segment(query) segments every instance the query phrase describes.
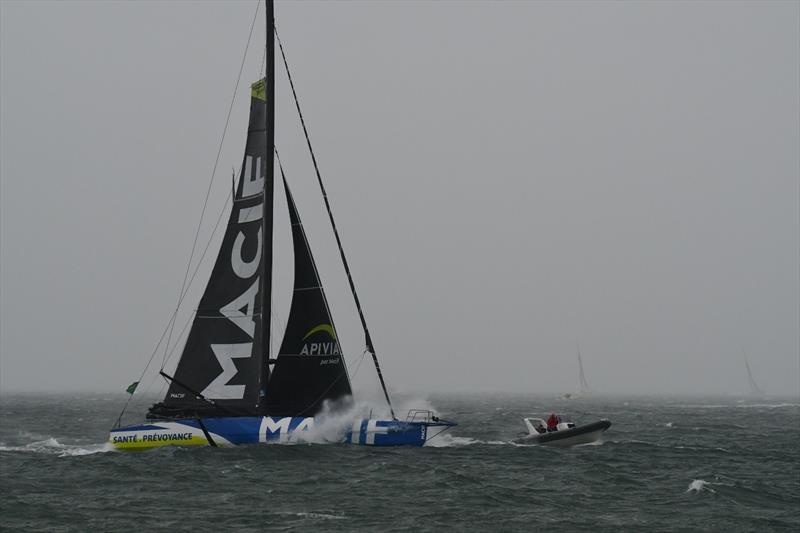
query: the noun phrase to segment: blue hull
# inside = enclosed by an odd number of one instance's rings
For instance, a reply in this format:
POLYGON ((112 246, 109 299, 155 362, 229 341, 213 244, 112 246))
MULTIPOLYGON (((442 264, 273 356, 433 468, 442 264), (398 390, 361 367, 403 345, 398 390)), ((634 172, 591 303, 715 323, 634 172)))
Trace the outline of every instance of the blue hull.
POLYGON ((112 429, 108 441, 118 450, 135 450, 174 445, 184 446, 203 445, 231 446, 251 444, 316 442, 325 443, 346 443, 373 446, 422 446, 431 437, 454 424, 444 421, 430 422, 369 419, 359 419, 344 427, 339 424, 331 429, 329 422, 313 418, 291 417, 214 417, 202 419, 202 424, 196 419, 187 419, 158 421, 112 429))

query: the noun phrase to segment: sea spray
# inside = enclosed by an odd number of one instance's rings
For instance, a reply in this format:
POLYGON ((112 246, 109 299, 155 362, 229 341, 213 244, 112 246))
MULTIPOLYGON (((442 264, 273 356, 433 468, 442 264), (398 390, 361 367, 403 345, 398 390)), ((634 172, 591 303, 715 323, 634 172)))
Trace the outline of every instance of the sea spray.
POLYGON ((369 405, 352 401, 350 398, 341 400, 324 402, 322 410, 314 416, 314 425, 302 432, 297 432, 293 435, 292 442, 305 443, 337 443, 344 442, 346 434, 352 427, 354 421, 366 417, 369 412, 369 405))
POLYGON ((705 491, 716 493, 710 486, 709 482, 701 479, 695 479, 690 483, 688 489, 685 491, 688 493, 699 493, 705 491))
POLYGON ((425 442, 425 446, 430 447, 443 448, 452 447, 467 446, 477 444, 487 444, 484 442, 473 438, 461 436, 456 436, 446 433, 442 433, 425 442))
MULTIPOLYGON (((352 430, 354 422, 366 419, 391 419, 391 412, 385 403, 376 404, 363 401, 357 402, 349 398, 340 400, 324 402, 322 410, 314 416, 314 424, 301 432, 295 432, 289 442, 294 443, 338 443, 344 441, 348 432, 352 430)), ((414 409, 437 412, 429 400, 409 397, 401 399, 396 410, 401 420, 405 420, 405 414, 414 409)))
POLYGON ((22 445, 12 446, 5 445, 0 443, 0 452, 15 452, 36 453, 54 455, 61 457, 67 457, 88 455, 113 451, 113 447, 108 442, 86 445, 72 445, 60 443, 56 437, 51 437, 46 439, 22 445))

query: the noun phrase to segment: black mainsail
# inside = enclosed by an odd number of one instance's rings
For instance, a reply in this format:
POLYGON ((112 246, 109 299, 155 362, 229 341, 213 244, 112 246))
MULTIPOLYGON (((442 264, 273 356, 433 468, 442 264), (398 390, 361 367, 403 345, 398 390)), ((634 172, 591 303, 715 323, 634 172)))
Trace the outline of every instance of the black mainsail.
POLYGON ((164 401, 151 407, 150 416, 187 416, 223 414, 256 414, 260 411, 269 370, 266 359, 269 334, 269 299, 271 289, 273 154, 267 147, 268 128, 267 78, 252 84, 249 124, 243 163, 231 213, 219 253, 193 322, 182 354, 164 401))

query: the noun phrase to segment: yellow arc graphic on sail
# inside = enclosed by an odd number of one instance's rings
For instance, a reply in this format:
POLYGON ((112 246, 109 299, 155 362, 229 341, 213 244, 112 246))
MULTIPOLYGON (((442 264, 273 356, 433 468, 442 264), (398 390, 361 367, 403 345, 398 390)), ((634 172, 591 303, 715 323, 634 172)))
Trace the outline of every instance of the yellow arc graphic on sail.
POLYGON ((336 335, 334 330, 330 324, 321 324, 312 328, 303 338, 305 340, 312 335, 318 332, 326 332, 330 335, 333 340, 336 340, 336 335))

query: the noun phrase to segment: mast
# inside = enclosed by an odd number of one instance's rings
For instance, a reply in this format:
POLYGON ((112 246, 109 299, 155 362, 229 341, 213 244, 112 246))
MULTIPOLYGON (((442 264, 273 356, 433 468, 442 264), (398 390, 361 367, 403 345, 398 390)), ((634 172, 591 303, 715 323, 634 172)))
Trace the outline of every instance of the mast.
POLYGON ((288 78, 302 127, 315 171, 340 254, 341 259, 343 264, 365 336, 366 351, 369 351, 372 357, 378 378, 393 419, 396 418, 386 385, 383 377, 361 305, 344 251, 326 191, 322 181, 321 176, 304 119, 300 108, 298 99, 282 44, 278 35, 277 39, 288 78))
POLYGON ((262 229, 263 233, 262 280, 261 301, 263 367, 260 376, 259 408, 263 408, 269 373, 270 344, 271 336, 271 313, 272 279, 273 218, 274 150, 274 118, 275 114, 274 93, 274 26, 274 0, 265 0, 266 13, 265 18, 266 32, 265 45, 266 49, 265 96, 266 100, 265 125, 265 174, 263 194, 263 204, 262 229))

